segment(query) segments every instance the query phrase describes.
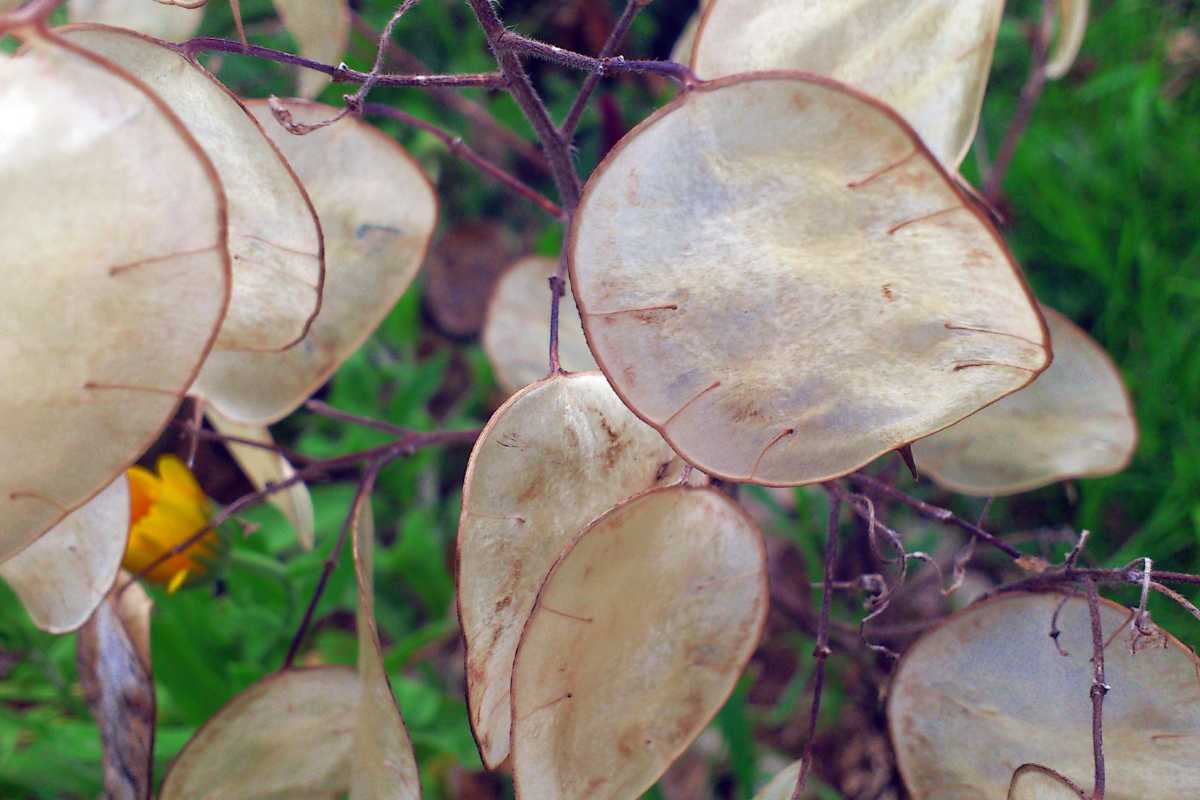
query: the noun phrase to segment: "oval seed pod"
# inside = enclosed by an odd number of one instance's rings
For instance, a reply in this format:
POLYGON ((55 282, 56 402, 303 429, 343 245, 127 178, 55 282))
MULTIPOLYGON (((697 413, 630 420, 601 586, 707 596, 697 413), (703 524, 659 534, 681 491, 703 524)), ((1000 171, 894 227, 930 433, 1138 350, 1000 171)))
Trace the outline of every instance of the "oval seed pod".
POLYGON ((269 675, 237 695, 198 730, 175 759, 163 780, 159 800, 193 800, 210 797, 225 800, 254 800, 279 797, 326 800, 349 790, 354 727, 360 696, 360 678, 351 670, 339 666, 286 670, 269 675))
POLYGON ((706 10, 694 45, 692 67, 701 78, 710 79, 756 70, 801 70, 837 79, 889 104, 915 129, 935 157, 949 170, 956 170, 970 148, 978 122, 1004 5, 1003 0, 877 0, 867 3, 842 0, 714 0, 706 10))
MULTIPOLYGON (((278 15, 297 42, 300 55, 321 63, 336 64, 340 62, 348 44, 351 24, 351 11, 345 0, 272 0, 278 15)), ((317 96, 330 82, 330 78, 322 73, 307 69, 299 69, 297 92, 300 97, 310 99, 317 96)))
POLYGON ((548 571, 569 541, 593 520, 624 499, 655 486, 678 480, 681 462, 659 435, 629 412, 598 372, 554 376, 519 391, 494 414, 474 446, 466 474, 458 536, 458 608, 466 649, 468 704, 471 723, 483 762, 493 769, 508 757, 511 715, 510 688, 513 660, 521 632, 548 571))
POLYGON ((215 170, 197 143, 160 97, 117 67, 50 34, 35 34, 19 56, 0 58, 0 117, 8 121, 0 154, 0 216, 5 220, 0 235, 0 294, 6 301, 0 324, 0 442, 0 562, 16 554, 116 480, 160 434, 211 347, 228 302, 229 268, 225 246, 225 200, 215 170))
POLYGON ((220 175, 229 203, 229 245, 233 272, 232 297, 216 346, 217 350, 276 351, 291 347, 303 337, 320 307, 325 261, 320 225, 306 191, 282 155, 240 101, 209 72, 164 43, 131 31, 97 25, 78 25, 61 30, 70 41, 118 64, 145 82, 167 101, 207 152, 220 175))
POLYGON ((193 8, 163 3, 156 0, 67 0, 68 20, 72 23, 97 23, 125 28, 166 41, 180 42, 192 37, 200 27, 203 17, 202 7, 193 8))
POLYGON ((766 618, 768 599, 766 554, 761 534, 736 503, 717 490, 676 486, 649 491, 617 506, 583 531, 556 563, 539 592, 517 650, 512 679, 512 758, 517 798, 532 800, 573 800, 581 797, 621 800, 641 796, 703 729, 727 698, 757 644, 766 618))
POLYGON ((647 120, 623 139, 591 176, 574 222, 569 247, 572 284, 591 351, 619 395, 690 463, 725 479, 775 485, 807 484, 844 474, 883 454, 950 425, 1031 381, 1050 361, 1045 327, 1024 280, 999 236, 899 117, 882 104, 828 79, 794 73, 757 73, 701 84, 647 120))
POLYGON ((956 492, 984 496, 1006 495, 1029 490, 1068 478, 1108 475, 1122 470, 1132 457, 1137 441, 1137 425, 1130 398, 1116 367, 1101 347, 1066 317, 1042 305, 1055 355, 1053 363, 1034 383, 958 423, 913 445, 913 451, 920 469, 944 487, 956 492))
MULTIPOLYGON (((899 771, 913 797, 952 800, 1004 797, 1017 767, 1032 762, 1048 764, 1077 785, 1091 785, 1093 773, 1091 684, 1093 679, 1090 616, 1084 598, 1014 592, 994 597, 955 614, 916 641, 904 655, 892 681, 887 714, 899 771), (1050 636, 1057 609, 1058 644, 1050 636)), ((1105 650, 1105 681, 1111 688, 1104 700, 1103 718, 1107 800, 1200 797, 1200 770, 1195 769, 1195 748, 1200 736, 1200 660, 1171 636, 1131 648, 1133 611, 1103 600, 1100 611, 1105 650)))
MULTIPOLYGON (((498 281, 488 307, 481 341, 495 372, 497 383, 510 394, 546 376, 548 371, 549 316, 550 296, 548 280, 558 270, 555 258, 527 257, 512 264, 498 281)), ((562 368, 570 372, 596 370, 596 365, 584 338, 574 299, 568 287, 566 295, 559 302, 559 358, 562 368)))
MULTIPOLYGON (((754 800, 791 800, 802 766, 802 760, 797 760, 775 775, 770 782, 755 795, 754 800)), ((805 797, 812 794, 811 790, 805 793, 805 797)))
MULTIPOLYGON (((328 267, 322 309, 303 342, 282 353, 213 352, 192 389, 226 418, 245 424, 268 425, 286 417, 315 392, 370 335, 410 285, 424 259, 437 219, 437 202, 433 188, 417 164, 397 142, 354 116, 299 137, 286 132, 274 119, 266 101, 252 101, 247 105, 289 160, 312 196, 324 228, 328 267)), ((337 109, 305 101, 287 100, 282 105, 300 124, 331 118, 337 109)))
POLYGON ((104 599, 117 577, 128 539, 130 520, 130 494, 127 480, 123 474, 89 501, 72 512, 29 546, 0 565, 0 575, 15 591, 35 624, 50 633, 66 633, 82 626, 104 599))

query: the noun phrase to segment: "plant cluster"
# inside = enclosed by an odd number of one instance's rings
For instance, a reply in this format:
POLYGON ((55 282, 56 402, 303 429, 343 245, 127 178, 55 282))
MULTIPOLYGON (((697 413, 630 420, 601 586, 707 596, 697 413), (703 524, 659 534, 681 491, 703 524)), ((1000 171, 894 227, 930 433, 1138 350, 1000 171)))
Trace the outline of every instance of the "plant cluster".
MULTIPOLYGON (((953 493, 991 498, 1124 469, 1139 437, 1130 397, 1113 362, 1082 328, 1035 298, 1000 230, 1000 185, 1043 86, 1071 70, 1088 20, 1085 0, 1046 0, 1031 34, 1031 71, 1012 122, 979 189, 959 172, 976 133, 1004 0, 708 0, 667 62, 617 55, 645 0, 629 0, 595 57, 527 37, 507 27, 490 0, 468 0, 495 67, 481 72, 390 71, 394 34, 418 0, 400 2, 377 37, 370 70, 341 63, 356 18, 344 0, 275 0, 299 53, 249 43, 236 0, 229 4, 239 39, 197 36, 202 2, 70 0, 62 26, 59 0, 0 3, 0 33, 20 42, 0 63, 3 295, 12 299, 0 321, 0 572, 42 630, 77 634, 80 681, 104 742, 105 786, 112 797, 420 797, 425 770, 400 711, 377 615, 374 502, 387 473, 431 449, 470 445, 458 522, 454 595, 464 652, 466 711, 483 766, 511 774, 518 799, 637 798, 654 785, 734 694, 775 604, 816 639, 804 752, 756 796, 763 799, 813 797, 814 745, 831 647, 851 642, 875 668, 891 668, 885 711, 898 771, 913 798, 1182 798, 1200 793, 1200 775, 1187 746, 1200 732, 1200 660, 1149 618, 1153 591, 1200 615, 1172 585, 1200 585, 1200 576, 1157 569, 1147 557, 1118 568, 1081 567, 1088 532, 1070 533, 1073 549, 1060 564, 896 487, 896 459, 953 493), (558 258, 530 255, 511 265, 491 292, 480 339, 506 399, 480 430, 367 417, 314 397, 395 311, 425 260, 439 220, 439 192, 419 161, 371 120, 416 128, 563 230, 558 258), (144 583, 176 591, 210 578, 256 534, 242 513, 270 502, 320 569, 278 671, 242 690, 205 722, 155 785, 154 603, 144 583), (828 504, 819 608, 790 602, 747 498, 810 485, 828 504), (948 596, 968 583, 977 547, 1001 553, 1021 575, 925 631, 900 657, 874 624, 912 584, 910 564, 930 564, 948 596), (572 148, 588 104, 605 77, 630 72, 673 84, 677 95, 623 136, 583 181, 572 148), (555 195, 379 93, 400 86, 426 91, 491 128, 554 187, 555 195), (353 669, 310 659, 313 625, 347 550, 355 605, 353 669), (240 98, 199 60, 206 53, 297 68, 297 98, 240 98), (379 436, 316 455, 276 443, 269 428, 304 412, 379 436), (202 444, 223 444, 254 489, 216 505, 188 470, 202 444), (531 58, 586 74, 558 123, 525 66, 531 58), (457 92, 465 88, 507 93, 536 137, 534 148, 457 92), (895 520, 904 516, 959 530, 966 544, 949 556, 917 550, 895 520), (337 535, 321 542, 310 483, 353 485, 337 535), (879 570, 838 581, 844 511, 879 570), (153 472, 136 465, 171 425, 183 427, 189 463, 164 455, 153 472), (852 627, 830 617, 834 591, 861 592, 867 613, 852 627), (1134 610, 1100 597, 1099 587, 1126 585, 1141 593, 1134 610), (334 104, 312 100, 333 82, 357 87, 334 104)), ((254 567, 276 576, 280 562, 259 554, 254 567)))

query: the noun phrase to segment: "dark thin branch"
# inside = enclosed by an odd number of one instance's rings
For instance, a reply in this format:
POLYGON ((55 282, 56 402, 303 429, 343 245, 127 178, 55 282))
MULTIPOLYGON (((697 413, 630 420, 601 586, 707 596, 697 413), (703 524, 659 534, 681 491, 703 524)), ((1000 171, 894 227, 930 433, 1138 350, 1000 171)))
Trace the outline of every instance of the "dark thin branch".
POLYGON ((425 131, 442 141, 452 155, 458 157, 475 167, 519 196, 529 201, 554 218, 561 220, 564 216, 564 212, 559 206, 535 189, 501 168, 478 153, 465 143, 462 138, 443 129, 434 124, 393 107, 379 104, 368 103, 363 105, 362 112, 368 115, 383 116, 425 131))
POLYGON ((398 436, 409 436, 413 431, 385 421, 363 416, 340 410, 320 400, 311 399, 305 402, 305 409, 309 411, 332 420, 341 421, 377 430, 398 436))
POLYGON ((959 517, 949 510, 921 501, 894 487, 864 473, 852 473, 846 477, 852 482, 867 487, 907 506, 922 516, 957 527, 998 549, 1015 560, 1023 559, 1023 555, 1019 550, 977 525, 959 517))
MULTIPOLYGON (((535 146, 515 132, 501 124, 481 105, 471 100, 449 87, 429 87, 430 95, 451 110, 459 114, 491 136, 501 141, 527 163, 545 173, 549 170, 545 157, 535 146)), ((387 41, 385 45, 388 56, 399 66, 410 73, 421 74, 430 72, 429 67, 419 58, 394 42, 387 41)), ((351 11, 353 28, 361 35, 373 41, 380 40, 380 33, 357 13, 351 11)))
POLYGON ((569 216, 574 210, 581 194, 581 185, 570 156, 569 149, 559 133, 518 56, 499 43, 510 35, 489 0, 468 0, 482 28, 507 84, 507 88, 532 126, 545 152, 563 206, 569 216))
POLYGON ((830 506, 824 556, 824 569, 821 612, 819 617, 814 651, 813 696, 809 717, 807 735, 800 770, 791 800, 799 800, 804 789, 811 766, 824 679, 825 662, 831 651, 828 645, 829 635, 829 620, 834 569, 837 556, 839 521, 842 500, 837 494, 829 492, 830 506))
POLYGON ((506 88, 507 82, 504 76, 498 72, 476 73, 418 75, 378 74, 373 81, 371 73, 352 69, 341 64, 333 66, 284 51, 255 45, 243 45, 238 42, 215 37, 197 37, 171 47, 192 60, 199 52, 221 52, 254 57, 313 70, 330 76, 334 82, 353 83, 363 83, 372 82, 374 86, 445 87, 500 89, 506 88))
MULTIPOLYGON (((561 136, 568 144, 572 141, 580 119, 593 93, 603 76, 597 72, 592 72, 587 75, 559 129, 561 136)), ((650 0, 628 0, 625 7, 597 56, 601 59, 606 59, 612 56, 623 41, 639 11, 647 5, 650 0)))
POLYGON ((983 183, 982 194, 991 205, 996 205, 1000 199, 1002 183, 1020 140, 1027 127, 1047 80, 1046 68, 1054 15, 1054 3, 1050 0, 1043 0, 1041 17, 1033 35, 1030 72, 1021 91, 1017 109, 998 149, 995 160, 983 183))
POLYGON ((551 294, 550 329, 549 344, 549 370, 551 375, 562 372, 559 354, 559 329, 561 300, 565 293, 567 277, 567 253, 565 244, 560 253, 556 274, 549 279, 551 294))
POLYGON ((688 66, 675 62, 664 60, 630 60, 622 56, 608 57, 593 57, 565 49, 508 31, 500 41, 500 47, 507 52, 518 52, 575 69, 586 71, 601 77, 612 73, 629 72, 661 75, 676 81, 685 87, 693 86, 700 81, 688 66))
POLYGON ((315 610, 340 557, 341 552, 353 526, 363 499, 370 495, 383 462, 378 459, 369 463, 360 479, 348 511, 344 519, 335 544, 329 555, 324 561, 319 579, 301 622, 292 639, 281 670, 289 669, 292 665, 311 624, 315 610))
POLYGON ((206 524, 156 558, 131 577, 143 578, 161 564, 192 547, 209 532, 249 507, 263 501, 269 496, 301 482, 326 476, 338 470, 378 461, 385 465, 395 459, 407 456, 426 446, 474 443, 481 431, 475 429, 459 431, 412 432, 395 441, 354 453, 320 460, 309 460, 309 464, 282 480, 269 483, 261 490, 244 495, 222 509, 206 524))
POLYGON ((1102 718, 1104 698, 1110 688, 1105 681, 1104 642, 1100 617, 1098 591, 1094 580, 1088 578, 1085 582, 1090 617, 1093 648, 1093 679, 1090 691, 1093 709, 1092 720, 1092 730, 1094 765, 1094 779, 1092 800, 1103 800, 1105 791, 1105 766, 1103 750, 1103 731, 1102 718))

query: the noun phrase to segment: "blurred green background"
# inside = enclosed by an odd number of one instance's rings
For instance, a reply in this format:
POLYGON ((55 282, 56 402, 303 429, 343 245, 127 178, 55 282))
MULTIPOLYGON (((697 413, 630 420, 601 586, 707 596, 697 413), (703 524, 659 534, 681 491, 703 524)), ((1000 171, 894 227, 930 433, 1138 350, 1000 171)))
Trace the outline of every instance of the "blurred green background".
MULTIPOLYGON (((1114 566, 1147 555, 1161 568, 1200 572, 1200 201, 1200 14, 1194 1, 1099 0, 1078 62, 1068 77, 1048 85, 1005 181, 1006 235, 1039 297, 1088 329, 1116 359, 1133 395, 1142 431, 1132 466, 1118 476, 1052 487, 994 504, 987 517, 993 530, 1091 529, 1090 562, 1114 566)), ((557 226, 450 157, 435 138, 386 123, 428 169, 444 202, 441 225, 428 268, 369 343, 342 368, 321 396, 337 408, 417 428, 477 427, 502 400, 477 341, 478 318, 492 280, 508 259, 530 252, 555 254, 562 236, 557 226)), ((465 450, 427 449, 384 470, 376 494, 378 616, 391 677, 413 738, 427 799, 511 797, 507 779, 482 774, 466 720, 452 568, 465 450)), ((269 508, 247 514, 260 531, 234 541, 234 554, 217 581, 168 596, 158 591, 152 643, 159 704, 158 776, 194 730, 235 693, 279 666, 350 500, 351 486, 332 483, 313 487, 318 529, 317 551, 300 552, 287 524, 269 508)), ((75 675, 74 637, 39 633, 6 587, 0 589, 0 797, 91 798, 101 794, 100 741, 75 675)), ((649 797, 746 798, 771 774, 800 753, 809 696, 811 638, 778 619, 735 694, 699 742, 649 797)), ((817 797, 896 797, 897 785, 877 703, 882 664, 834 655, 818 740, 817 797)), ((465 3, 425 0, 399 26, 394 40, 438 72, 484 71, 494 67, 465 3)), ((824 499, 810 491, 741 493, 778 541, 782 574, 810 602, 805 583, 818 575, 824 499)), ((963 166, 972 182, 1004 133, 1029 66, 1027 27, 1041 3, 1009 2, 975 153, 963 166)), ((523 33, 586 52, 598 49, 621 6, 602 0, 526 0, 504 3, 505 21, 523 33)), ((624 76, 606 81, 581 124, 577 160, 584 176, 621 134, 673 94, 664 83, 624 76)), ((354 580, 347 554, 318 609, 309 662, 354 663, 354 580)), ((393 104, 459 132, 476 148, 553 194, 541 172, 511 155, 504 141, 417 90, 378 90, 371 100, 393 104)), ((383 442, 385 435, 300 413, 274 429, 279 440, 312 455, 336 455, 383 442)), ((656 0, 639 16, 623 52, 635 57, 665 57, 695 5, 687 0, 656 0)), ((290 94, 294 75, 279 65, 230 56, 207 61, 234 90, 245 95, 290 94)), ((227 503, 246 488, 223 452, 206 447, 197 469, 209 493, 227 503)), ((295 47, 266 0, 241 0, 251 41, 280 48, 295 47)), ((582 75, 533 63, 531 68, 556 118, 567 109, 582 75)), ((1155 618, 1193 647, 1200 642, 1200 625, 1178 609, 1155 602, 1155 618)), ((505 126, 529 134, 514 104, 506 96, 467 91, 505 126)), ((232 16, 225 0, 210 0, 203 32, 232 37, 232 16)), ((381 28, 394 3, 368 0, 355 4, 367 24, 381 28)), ((367 69, 373 56, 373 42, 355 34, 346 62, 367 69)), ((913 491, 971 513, 980 503, 944 496, 924 483, 913 491)), ((914 525, 912 545, 936 551, 942 532, 914 525)), ((1059 557, 1071 542, 1041 537, 1022 546, 1059 557)), ((909 601, 888 619, 902 621, 940 610, 909 601)), ((984 553, 978 559, 984 579, 1012 576, 984 553)), ((838 618, 853 623, 861 613, 850 600, 838 618)), ((322 98, 336 105, 348 88, 330 87, 322 98)), ((160 447, 181 446, 170 432, 160 447)))

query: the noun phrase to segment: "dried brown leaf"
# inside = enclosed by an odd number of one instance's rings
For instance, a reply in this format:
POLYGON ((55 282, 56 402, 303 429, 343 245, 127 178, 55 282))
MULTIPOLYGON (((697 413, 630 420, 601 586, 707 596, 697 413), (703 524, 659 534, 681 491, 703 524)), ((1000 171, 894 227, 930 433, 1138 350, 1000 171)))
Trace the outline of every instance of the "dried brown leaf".
POLYGON ((109 800, 150 800, 153 788, 153 757, 156 700, 151 668, 149 628, 153 603, 143 589, 128 574, 124 574, 79 632, 76 643, 79 679, 91 713, 98 723, 103 749, 105 791, 109 800))

